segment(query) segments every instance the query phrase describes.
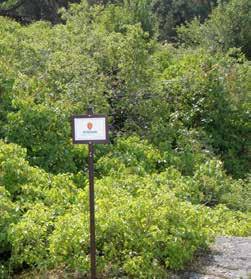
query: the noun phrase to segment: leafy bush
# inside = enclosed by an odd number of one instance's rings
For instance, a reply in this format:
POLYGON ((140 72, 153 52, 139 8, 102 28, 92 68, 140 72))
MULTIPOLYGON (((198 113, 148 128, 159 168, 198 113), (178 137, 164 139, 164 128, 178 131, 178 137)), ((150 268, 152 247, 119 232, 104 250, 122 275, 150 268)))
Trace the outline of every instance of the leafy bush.
MULTIPOLYGON (((218 54, 216 55, 211 55, 206 51, 201 49, 196 51, 192 50, 182 52, 179 57, 179 61, 176 61, 164 70, 162 77, 164 84, 164 90, 166 98, 171 102, 170 110, 175 112, 170 115, 169 121, 178 128, 173 139, 173 145, 177 145, 178 132, 184 130, 188 135, 191 130, 199 131, 199 141, 202 149, 211 150, 222 158, 224 165, 230 173, 236 177, 243 177, 248 171, 248 160, 246 150, 248 150, 247 138, 248 132, 248 119, 249 111, 247 103, 248 90, 248 79, 250 68, 246 62, 239 65, 237 60, 227 55, 218 54), (236 138, 236 131, 242 136, 236 138), (184 124, 177 127, 177 122, 184 124)), ((185 140, 183 136, 183 148, 185 140)), ((195 142, 191 142, 193 147, 195 142)))
POLYGON ((29 166, 25 159, 26 154, 25 150, 16 145, 10 144, 6 144, 2 141, 0 141, 0 183, 5 186, 8 191, 12 194, 17 194, 20 190, 20 185, 26 182, 29 171, 29 166))
POLYGON ((200 202, 207 205, 211 206, 217 204, 226 204, 229 208, 246 211, 246 210, 250 209, 250 201, 251 193, 250 188, 247 182, 240 180, 234 180, 226 175, 223 169, 220 161, 212 160, 203 165, 199 166, 194 176, 195 183, 197 183, 199 191, 201 192, 203 197, 200 202))
POLYGON ((193 176, 188 177, 181 174, 178 170, 173 167, 170 167, 162 173, 151 176, 151 183, 159 185, 165 185, 174 192, 177 197, 185 201, 189 201, 194 204, 202 204, 211 207, 221 204, 223 204, 230 209, 246 212, 250 211, 250 198, 251 193, 248 180, 235 180, 225 174, 221 162, 217 160, 210 160, 203 164, 197 165, 197 169, 193 176))
MULTIPOLYGON (((204 232, 203 226, 198 220, 199 213, 194 210, 192 206, 187 203, 182 203, 177 206, 178 200, 164 188, 157 189, 153 190, 154 194, 150 193, 149 188, 139 188, 134 198, 124 189, 116 188, 107 185, 106 180, 102 182, 98 183, 96 187, 97 199, 97 249, 99 269, 101 273, 114 272, 119 270, 123 273, 132 276, 143 278, 149 274, 155 275, 160 274, 165 274, 164 267, 178 268, 182 266, 193 254, 198 246, 205 245, 205 242, 211 238, 204 232), (192 213, 193 218, 190 218, 192 213)), ((80 210, 73 209, 73 211, 59 218, 56 224, 56 228, 51 237, 51 243, 50 247, 53 257, 57 263, 65 263, 74 268, 81 269, 88 267, 87 254, 89 241, 87 232, 88 222, 86 217, 80 210), (63 226, 65 235, 61 233, 63 226)))
POLYGON ((100 158, 97 163, 97 171, 103 175, 110 175, 111 172, 119 174, 123 172, 139 174, 141 175, 159 170, 160 166, 161 156, 160 152, 146 141, 142 140, 138 136, 134 136, 126 138, 117 138, 116 142, 113 146, 109 148, 110 152, 106 153, 105 156, 100 158))
POLYGON ((88 253, 89 249, 89 236, 88 217, 87 212, 84 213, 79 210, 73 209, 73 210, 58 218, 57 222, 55 224, 55 229, 50 237, 50 247, 49 245, 50 256, 53 261, 55 265, 65 264, 74 269, 88 273, 89 267, 89 257, 88 253))
POLYGON ((1 200, 0 207, 0 253, 1 257, 2 257, 4 253, 9 252, 11 249, 8 239, 8 231, 10 224, 16 223, 20 214, 18 206, 11 201, 10 196, 8 192, 4 187, 0 186, 0 202, 1 200))
MULTIPOLYGON (((32 168, 29 164, 25 159, 26 155, 26 150, 15 144, 7 144, 0 140, 0 185, 3 185, 8 191, 11 195, 14 200, 20 195, 25 185, 32 184, 35 190, 41 189, 41 185, 47 184, 49 180, 47 174, 43 171, 37 168, 32 168)), ((35 192, 33 192, 32 198, 35 198, 35 192)), ((24 198, 25 200, 25 196, 18 198, 24 198)))
POLYGON ((8 114, 8 126, 6 134, 9 141, 15 142, 27 148, 30 162, 43 168, 48 171, 74 171, 73 156, 69 149, 71 148, 69 140, 67 136, 70 132, 69 130, 70 126, 68 122, 63 115, 59 115, 53 108, 51 109, 43 105, 33 105, 30 103, 23 103, 19 112, 8 114), (66 166, 65 162, 69 162, 66 166))
POLYGON ((11 243, 13 248, 12 252, 11 261, 14 266, 19 266, 25 263, 31 266, 34 264, 38 265, 40 268, 44 266, 48 266, 49 264, 48 242, 47 239, 49 232, 52 231, 54 225, 53 220, 53 212, 47 207, 42 204, 34 204, 32 209, 28 211, 24 214, 22 218, 16 225, 12 225, 9 230, 9 239, 11 243))
POLYGON ((4 130, 3 128, 7 119, 7 114, 10 109, 11 111, 11 92, 13 87, 14 81, 13 73, 8 73, 11 71, 10 70, 4 61, 4 60, 0 62, 0 138, 2 138, 4 134, 4 130))
MULTIPOLYGON (((109 169, 110 175, 96 181, 95 190, 96 194, 97 242, 98 270, 102 276, 129 276, 143 278, 149 275, 165 278, 167 269, 178 269, 191 259, 198 248, 207 245, 216 233, 243 235, 250 235, 249 217, 246 213, 234 212, 221 205, 213 209, 200 205, 207 200, 216 204, 224 202, 231 207, 238 209, 246 210, 245 204, 235 203, 225 195, 236 197, 236 192, 244 201, 246 192, 240 191, 244 185, 228 178, 217 161, 211 161, 200 167, 193 176, 185 177, 173 167, 161 173, 157 173, 155 162, 160 155, 153 152, 153 147, 140 142, 135 138, 129 138, 125 140, 120 139, 115 147, 115 154, 119 161, 124 159, 123 155, 129 150, 136 162, 131 166, 121 162, 125 167, 121 174, 118 168, 114 173, 109 169), (141 160, 145 161, 154 162, 152 169, 148 169, 149 173, 128 175, 127 169, 135 165, 140 164, 141 160)), ((30 172, 26 173, 26 180, 20 184, 20 190, 16 198, 16 203, 22 209, 23 215, 16 224, 13 219, 7 220, 6 236, 9 240, 12 248, 11 261, 13 267, 21 267, 25 265, 41 268, 51 268, 60 265, 88 274, 89 266, 89 238, 88 189, 78 189, 73 183, 73 176, 67 174, 49 175, 29 166, 25 160, 30 172)), ((8 155, 16 149, 23 156, 25 151, 15 145, 4 144, 8 152, 3 153, 8 155)))
POLYGON ((211 232, 216 235, 236 236, 240 236, 244 237, 246 236, 250 236, 251 232, 251 217, 250 213, 245 213, 238 211, 234 211, 229 209, 223 205, 219 205, 212 209, 207 207, 203 207, 201 211, 202 216, 204 216, 206 225, 211 232))

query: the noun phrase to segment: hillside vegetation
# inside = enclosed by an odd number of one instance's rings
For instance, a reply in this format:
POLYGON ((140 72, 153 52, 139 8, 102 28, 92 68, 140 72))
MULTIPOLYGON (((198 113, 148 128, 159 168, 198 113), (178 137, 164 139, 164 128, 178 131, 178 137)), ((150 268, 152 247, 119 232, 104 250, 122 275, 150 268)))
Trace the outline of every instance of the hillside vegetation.
POLYGON ((251 38, 248 28, 251 24, 251 5, 249 0, 222 1, 211 11, 216 1, 210 1, 207 7, 189 5, 184 8, 186 12, 179 18, 174 2, 137 0, 111 3, 89 3, 85 1, 60 10, 61 23, 54 24, 44 21, 35 21, 28 25, 23 25, 7 17, 0 17, 0 278, 11 278, 19 272, 33 270, 39 271, 59 269, 65 272, 79 272, 84 276, 89 274, 89 227, 87 145, 73 145, 71 140, 70 115, 85 113, 88 105, 93 105, 95 112, 109 115, 110 133, 110 145, 95 145, 95 171, 97 263, 98 273, 101 278, 167 278, 169 270, 180 270, 192 260, 197 251, 208 247, 217 235, 251 236, 250 141, 250 97, 251 87, 250 54, 251 38), (160 7, 168 3, 166 15, 160 7))

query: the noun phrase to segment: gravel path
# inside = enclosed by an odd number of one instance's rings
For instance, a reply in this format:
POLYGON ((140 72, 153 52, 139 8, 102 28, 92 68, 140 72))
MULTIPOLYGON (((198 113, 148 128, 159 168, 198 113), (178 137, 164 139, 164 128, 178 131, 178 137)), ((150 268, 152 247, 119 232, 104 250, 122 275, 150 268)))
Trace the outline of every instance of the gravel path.
POLYGON ((171 276, 171 279, 251 279, 251 237, 247 238, 237 237, 218 237, 215 243, 212 247, 211 251, 208 255, 204 255, 198 258, 194 264, 190 267, 188 271, 184 272, 171 276))

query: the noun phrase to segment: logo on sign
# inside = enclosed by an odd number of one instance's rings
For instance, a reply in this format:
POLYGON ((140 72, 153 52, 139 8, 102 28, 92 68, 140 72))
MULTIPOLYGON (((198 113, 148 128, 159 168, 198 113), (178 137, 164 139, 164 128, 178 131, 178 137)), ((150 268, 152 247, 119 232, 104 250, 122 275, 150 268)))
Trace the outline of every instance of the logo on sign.
POLYGON ((83 134, 96 134, 99 132, 93 129, 93 123, 91 122, 86 122, 88 123, 84 125, 87 125, 84 127, 87 127, 87 129, 85 128, 83 132, 83 134))
POLYGON ((87 123, 87 127, 90 131, 93 127, 93 124, 90 122, 87 123))

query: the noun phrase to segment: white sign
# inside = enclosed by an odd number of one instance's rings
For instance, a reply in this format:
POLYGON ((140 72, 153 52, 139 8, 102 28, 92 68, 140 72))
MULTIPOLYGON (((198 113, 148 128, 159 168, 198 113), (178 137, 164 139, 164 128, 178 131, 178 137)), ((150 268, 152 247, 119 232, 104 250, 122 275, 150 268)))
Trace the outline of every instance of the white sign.
POLYGON ((91 142, 98 143, 104 143, 108 141, 108 136, 107 119, 105 116, 95 115, 87 116, 82 115, 84 116, 73 116, 72 131, 73 129, 73 142, 76 143, 87 143, 91 142))

